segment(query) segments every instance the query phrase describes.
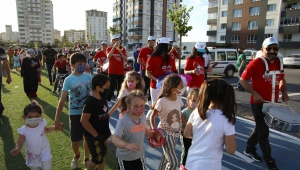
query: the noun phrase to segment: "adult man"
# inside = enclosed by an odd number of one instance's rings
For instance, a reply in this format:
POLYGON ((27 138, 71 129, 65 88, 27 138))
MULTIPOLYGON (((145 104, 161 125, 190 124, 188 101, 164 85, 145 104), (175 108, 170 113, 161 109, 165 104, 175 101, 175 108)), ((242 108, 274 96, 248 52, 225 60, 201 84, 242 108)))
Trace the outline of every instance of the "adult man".
POLYGON ((102 50, 99 50, 95 55, 93 59, 94 62, 97 66, 99 63, 100 72, 103 73, 102 67, 107 58, 106 52, 107 48, 108 47, 106 42, 104 40, 101 44, 102 48, 102 50))
MULTIPOLYGON (((10 84, 12 80, 11 78, 9 65, 8 63, 6 54, 4 49, 0 47, 0 61, 2 61, 3 65, 7 75, 7 78, 6 83, 9 84, 10 84)), ((2 82, 2 65, 0 62, 0 117, 3 113, 4 109, 4 107, 1 100, 1 96, 2 82)))
POLYGON ((50 43, 47 43, 46 46, 47 47, 43 52, 43 66, 44 68, 46 63, 46 65, 48 73, 49 83, 51 86, 53 82, 54 84, 54 79, 53 81, 51 71, 52 69, 54 64, 57 59, 57 52, 53 49, 51 47, 50 43))
POLYGON ((277 39, 270 37, 265 39, 262 45, 262 56, 266 61, 268 65, 270 73, 266 73, 265 65, 264 61, 260 58, 255 59, 249 63, 242 75, 240 79, 240 83, 244 89, 251 93, 251 98, 250 102, 256 125, 254 129, 247 142, 247 146, 244 154, 248 156, 257 161, 261 161, 262 159, 256 152, 255 146, 259 143, 261 149, 263 154, 263 158, 267 165, 269 170, 278 170, 274 160, 271 155, 271 149, 270 144, 268 139, 269 133, 269 128, 264 119, 265 115, 262 111, 263 103, 265 101, 272 101, 272 83, 275 83, 275 87, 274 102, 277 102, 279 95, 279 89, 282 94, 282 100, 285 101, 289 100, 289 96, 287 95, 286 82, 284 78, 284 74, 276 74, 276 82, 272 82, 271 70, 276 71, 280 70, 280 59, 276 56, 278 55, 279 45, 277 39), (252 81, 252 88, 248 81, 251 77, 252 81))
POLYGON ((137 72, 141 71, 140 70, 140 64, 138 62, 138 57, 141 49, 141 45, 140 44, 136 44, 136 51, 134 51, 133 56, 135 60, 134 63, 134 70, 137 72))
MULTIPOLYGON (((139 53, 137 62, 142 65, 142 76, 144 80, 145 84, 144 93, 146 95, 148 91, 148 101, 151 101, 150 88, 150 79, 145 75, 146 71, 146 65, 149 57, 150 57, 154 50, 154 47, 156 39, 155 40, 154 36, 149 36, 148 39, 147 45, 146 47, 141 49, 140 53, 139 53)), ((148 103, 149 107, 151 104, 152 103, 148 103)))
MULTIPOLYGON (((204 59, 204 67, 205 69, 209 69, 210 67, 210 63, 211 57, 208 49, 206 48, 208 47, 203 48, 205 49, 205 53, 202 55, 204 59)), ((207 78, 207 72, 205 72, 204 76, 204 80, 208 79, 207 78)))
POLYGON ((121 47, 120 42, 119 35, 113 35, 112 38, 112 44, 113 46, 107 48, 106 52, 108 60, 109 60, 108 73, 108 75, 111 81, 110 84, 110 91, 107 97, 109 107, 112 107, 111 99, 113 95, 116 88, 117 86, 117 91, 119 92, 122 83, 124 79, 124 61, 127 62, 127 58, 126 51, 124 47, 121 47))
POLYGON ((176 63, 175 59, 179 59, 181 56, 181 50, 177 45, 173 45, 173 39, 171 38, 169 38, 169 47, 168 45, 169 50, 168 55, 172 56, 171 57, 172 72, 177 73, 179 72, 176 69, 176 63))
MULTIPOLYGON (((244 54, 243 50, 244 52, 244 48, 240 47, 239 49, 238 47, 238 51, 239 55, 237 60, 236 69, 237 71, 238 69, 238 74, 239 78, 240 78, 246 67, 247 65, 245 52, 244 54)), ((244 88, 241 86, 240 81, 238 81, 236 89, 239 91, 244 91, 244 88)))

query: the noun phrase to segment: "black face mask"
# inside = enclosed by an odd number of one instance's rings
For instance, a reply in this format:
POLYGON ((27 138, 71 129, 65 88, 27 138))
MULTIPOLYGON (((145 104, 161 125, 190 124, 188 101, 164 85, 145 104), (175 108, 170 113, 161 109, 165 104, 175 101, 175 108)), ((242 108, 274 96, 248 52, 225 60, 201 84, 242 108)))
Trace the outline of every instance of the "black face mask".
POLYGON ((106 97, 108 94, 110 90, 111 89, 104 88, 104 91, 102 92, 100 92, 100 96, 102 96, 106 97))

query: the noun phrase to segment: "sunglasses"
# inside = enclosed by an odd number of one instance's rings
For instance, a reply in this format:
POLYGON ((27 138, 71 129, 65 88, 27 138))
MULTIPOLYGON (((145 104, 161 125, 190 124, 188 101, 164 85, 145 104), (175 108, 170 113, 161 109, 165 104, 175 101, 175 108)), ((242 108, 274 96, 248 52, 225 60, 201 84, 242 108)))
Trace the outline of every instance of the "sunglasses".
POLYGON ((271 51, 272 48, 274 51, 278 51, 279 49, 279 47, 269 47, 265 48, 267 51, 271 51))

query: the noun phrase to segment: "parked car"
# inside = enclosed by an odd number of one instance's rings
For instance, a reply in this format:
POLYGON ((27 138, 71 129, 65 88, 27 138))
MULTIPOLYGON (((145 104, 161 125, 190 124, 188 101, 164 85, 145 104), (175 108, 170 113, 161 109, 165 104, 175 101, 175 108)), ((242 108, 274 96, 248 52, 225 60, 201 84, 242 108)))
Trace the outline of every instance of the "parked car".
POLYGON ((191 52, 187 51, 181 51, 181 59, 186 59, 189 55, 190 57, 191 52))
POLYGON ((255 58, 257 51, 255 50, 244 50, 244 54, 245 52, 247 62, 251 62, 250 61, 255 58))
POLYGON ((300 67, 300 54, 291 54, 290 56, 284 57, 283 58, 283 64, 285 67, 290 66, 300 67))

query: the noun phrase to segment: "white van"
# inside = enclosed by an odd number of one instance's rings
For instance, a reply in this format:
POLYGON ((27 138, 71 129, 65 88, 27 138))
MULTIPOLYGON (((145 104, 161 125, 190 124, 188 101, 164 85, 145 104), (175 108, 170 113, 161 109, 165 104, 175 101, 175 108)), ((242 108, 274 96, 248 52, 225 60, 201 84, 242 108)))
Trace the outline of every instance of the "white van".
MULTIPOLYGON (((227 49, 215 48, 217 49, 208 48, 209 52, 210 52, 211 58, 210 66, 214 68, 213 69, 211 73, 207 73, 210 74, 225 74, 226 77, 233 77, 235 72, 237 71, 235 67, 237 62, 238 55, 237 50, 233 49, 227 49)), ((186 60, 182 60, 181 63, 181 69, 183 70, 185 66, 186 60)), ((176 62, 176 67, 178 67, 178 59, 176 62)))

